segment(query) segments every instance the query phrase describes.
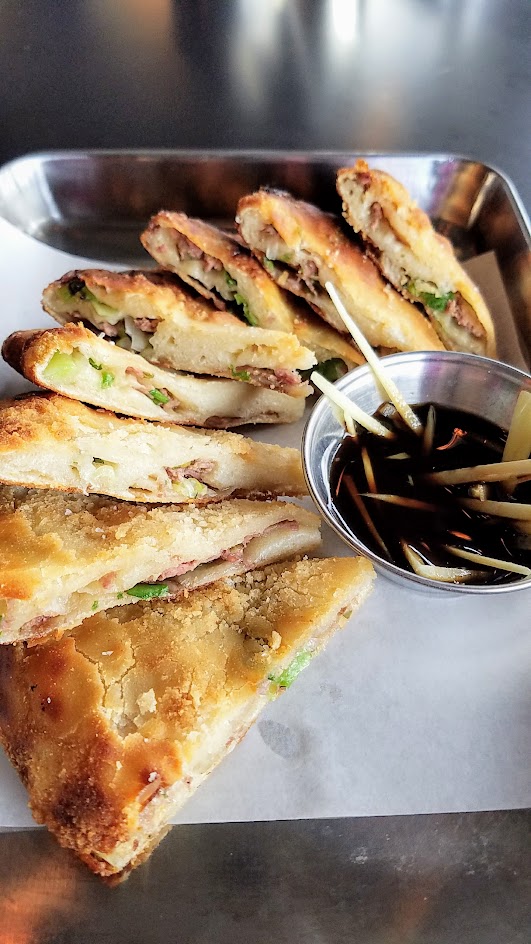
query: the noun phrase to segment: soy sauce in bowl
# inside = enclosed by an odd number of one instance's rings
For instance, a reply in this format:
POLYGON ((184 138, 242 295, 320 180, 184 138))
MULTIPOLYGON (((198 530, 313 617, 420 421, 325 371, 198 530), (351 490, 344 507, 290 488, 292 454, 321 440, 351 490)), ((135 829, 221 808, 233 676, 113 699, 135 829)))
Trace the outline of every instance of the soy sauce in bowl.
POLYGON ((414 408, 424 427, 424 436, 418 436, 405 425, 392 405, 384 403, 374 415, 396 433, 393 439, 385 439, 360 428, 356 436, 346 435, 341 441, 332 462, 330 479, 332 500, 345 528, 374 553, 407 571, 421 573, 423 566, 452 569, 456 574, 454 581, 479 585, 513 583, 526 574, 510 572, 458 557, 459 552, 507 561, 525 568, 531 568, 531 536, 527 521, 521 531, 513 520, 466 507, 463 502, 473 498, 475 505, 484 500, 523 503, 531 503, 531 481, 510 485, 507 481, 486 483, 476 482, 452 485, 438 484, 429 478, 434 473, 501 461, 507 433, 490 422, 464 411, 426 404, 414 408))

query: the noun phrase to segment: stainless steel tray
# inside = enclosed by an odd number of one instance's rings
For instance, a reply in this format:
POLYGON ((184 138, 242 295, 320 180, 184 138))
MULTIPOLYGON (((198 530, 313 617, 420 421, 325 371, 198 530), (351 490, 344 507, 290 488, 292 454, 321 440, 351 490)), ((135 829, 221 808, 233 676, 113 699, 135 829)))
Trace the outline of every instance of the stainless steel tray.
MULTIPOLYGON (((296 196, 318 203, 322 208, 338 212, 340 207, 334 184, 336 169, 364 155, 348 152, 243 152, 151 150, 147 151, 64 151, 27 155, 0 168, 0 215, 26 233, 54 247, 83 256, 129 265, 148 262, 137 235, 150 215, 162 208, 180 210, 231 226, 238 197, 264 184, 291 190, 296 196)), ((451 154, 411 155, 369 154, 371 161, 404 182, 422 208, 434 219, 439 230, 450 237, 462 259, 494 249, 523 349, 531 353, 531 233, 526 213, 512 184, 501 172, 482 163, 451 154)))
MULTIPOLYGON (((123 942, 187 941, 248 942, 350 941, 357 931, 376 944, 409 936, 440 941, 523 942, 529 925, 528 812, 489 813, 187 826, 177 828, 127 884, 110 892, 41 830, 0 832, 0 942, 123 942)), ((45 243, 74 254, 128 265, 147 261, 137 234, 149 216, 160 208, 180 209, 231 225, 238 196, 262 184, 283 187, 330 210, 340 207, 334 190, 334 170, 362 155, 351 153, 120 151, 67 152, 25 156, 0 168, 0 215, 20 230, 45 243)), ((531 353, 531 272, 529 224, 516 192, 501 173, 480 163, 449 155, 409 155, 373 154, 370 159, 403 181, 464 258, 494 249, 523 347, 531 353)))

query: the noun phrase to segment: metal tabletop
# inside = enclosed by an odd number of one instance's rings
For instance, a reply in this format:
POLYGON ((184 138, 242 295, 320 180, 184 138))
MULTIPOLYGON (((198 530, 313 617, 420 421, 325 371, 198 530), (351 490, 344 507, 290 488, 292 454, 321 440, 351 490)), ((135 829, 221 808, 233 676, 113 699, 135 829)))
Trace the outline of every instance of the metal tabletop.
MULTIPOLYGON (((355 151, 456 151, 500 167, 512 178, 528 208, 531 203, 531 178, 528 167, 531 127, 529 102, 531 10, 528 0, 189 0, 23 0, 4 0, 0 7, 1 162, 29 151, 57 148, 140 147, 286 148, 355 151)), ((104 888, 41 830, 9 831, 0 835, 0 944, 81 944, 85 942, 209 944, 339 944, 343 942, 449 944, 518 944, 531 939, 530 811, 383 818, 176 827, 147 864, 116 890, 104 888)))

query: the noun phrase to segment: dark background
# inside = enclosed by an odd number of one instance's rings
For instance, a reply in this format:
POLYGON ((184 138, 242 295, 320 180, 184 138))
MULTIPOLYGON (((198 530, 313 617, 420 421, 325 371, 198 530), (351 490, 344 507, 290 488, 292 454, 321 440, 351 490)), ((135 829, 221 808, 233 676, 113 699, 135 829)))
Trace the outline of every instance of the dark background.
MULTIPOLYGON (((531 205, 530 148, 531 0, 171 0, 0 0, 0 163, 27 152, 69 148, 269 148, 359 151, 456 152, 496 165, 512 178, 526 205, 531 205)), ((530 811, 300 822, 186 826, 175 830, 150 860, 125 886, 110 892, 55 844, 44 831, 7 831, 0 834, 0 944, 325 944, 526 944, 530 939, 530 811)))
POLYGON ((531 200, 531 182, 528 167, 530 137, 531 5, 528 0, 216 0, 2 0, 0 7, 0 162, 29 151, 58 148, 195 147, 429 151, 456 152, 496 165, 512 177, 527 205, 531 200))

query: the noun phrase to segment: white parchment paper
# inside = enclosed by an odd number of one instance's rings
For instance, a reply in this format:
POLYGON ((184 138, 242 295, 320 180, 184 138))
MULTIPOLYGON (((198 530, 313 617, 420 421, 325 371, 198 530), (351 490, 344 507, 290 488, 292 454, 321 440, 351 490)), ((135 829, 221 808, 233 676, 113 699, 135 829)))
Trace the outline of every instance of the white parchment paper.
MULTIPOLYGON (((212 822, 501 809, 531 806, 531 590, 491 598, 432 597, 400 587, 379 575, 372 596, 361 611, 277 701, 268 706, 253 729, 182 810, 177 822, 212 822)), ((0 219, 0 285, 2 301, 2 339, 14 330, 52 325, 40 308, 41 288, 70 269, 91 263, 39 244, 0 219)), ((471 261, 469 268, 488 301, 497 324, 500 358, 526 369, 494 256, 490 254, 471 261)), ((0 828, 32 825, 24 790, 6 758, 0 754, 0 828)), ((286 445, 299 445, 302 425, 261 429, 255 438, 286 445)), ((0 396, 12 395, 30 386, 3 363, 0 367, 0 396)), ((343 555, 350 551, 323 525, 323 555, 343 555)))

